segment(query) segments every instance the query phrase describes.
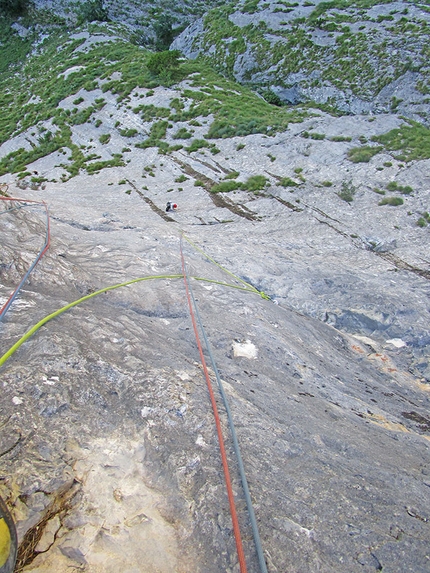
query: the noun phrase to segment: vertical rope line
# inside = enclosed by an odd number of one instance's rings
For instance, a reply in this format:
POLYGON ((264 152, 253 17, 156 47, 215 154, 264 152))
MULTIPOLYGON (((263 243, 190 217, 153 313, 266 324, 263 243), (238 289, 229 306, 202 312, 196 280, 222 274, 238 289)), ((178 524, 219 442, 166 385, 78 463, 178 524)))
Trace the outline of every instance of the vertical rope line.
POLYGON ((228 463, 219 415, 213 390, 203 352, 199 337, 197 326, 193 310, 189 291, 188 280, 185 267, 185 263, 181 243, 181 255, 182 269, 185 287, 189 309, 195 336, 204 373, 214 414, 223 468, 233 527, 240 569, 240 573, 247 573, 246 563, 235 504, 228 463))
POLYGON ((222 399, 227 415, 235 453, 237 460, 247 507, 253 532, 254 541, 258 557, 261 573, 267 573, 267 569, 257 524, 244 467, 236 432, 231 412, 220 376, 201 321, 192 290, 191 293, 196 312, 197 319, 199 323, 205 345, 211 360, 211 363, 215 374, 222 399))
POLYGON ((261 573, 267 573, 267 569, 257 523, 249 489, 239 444, 231 412, 217 366, 206 335, 191 286, 190 287, 190 292, 200 329, 217 381, 219 389, 227 415, 235 453, 237 460, 246 502, 247 508, 249 514, 255 545, 260 567, 261 573))
POLYGON ((39 261, 47 251, 50 245, 50 221, 48 208, 45 202, 43 201, 24 200, 10 197, 0 197, 0 200, 7 201, 26 202, 44 206, 46 215, 46 225, 45 242, 37 256, 24 276, 7 301, 0 310, 0 323, 19 293, 20 290, 27 280, 30 274, 39 261))

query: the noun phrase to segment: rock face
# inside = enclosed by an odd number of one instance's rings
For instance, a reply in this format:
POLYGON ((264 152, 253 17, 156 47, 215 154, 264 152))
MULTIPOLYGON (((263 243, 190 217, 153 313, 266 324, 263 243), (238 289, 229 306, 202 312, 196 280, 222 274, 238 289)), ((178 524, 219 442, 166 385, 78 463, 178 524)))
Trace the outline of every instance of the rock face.
POLYGON ((234 3, 213 10, 210 15, 191 25, 174 40, 172 47, 180 50, 190 59, 202 55, 221 71, 243 83, 259 88, 265 96, 273 99, 273 93, 283 102, 292 105, 305 102, 324 104, 345 114, 382 113, 394 111, 429 125, 429 73, 427 49, 430 18, 429 10, 418 2, 407 3, 397 2, 371 3, 364 9, 345 3, 305 2, 284 3, 271 0, 267 2, 234 3))
MULTIPOLYGON (((215 118, 210 114, 167 126, 163 144, 145 145, 160 117, 178 99, 189 105, 190 78, 170 87, 135 87, 125 100, 110 90, 102 91, 104 77, 97 86, 89 85, 63 98, 58 105, 72 117, 93 105, 90 120, 70 123, 70 144, 29 162, 26 172, 2 174, 2 193, 48 204, 50 216, 51 245, 0 324, 2 356, 34 326, 75 300, 81 302, 41 324, 1 365, 0 492, 15 517, 20 544, 19 569, 27 572, 64 573, 74 569, 94 573, 235 572, 239 571, 213 415, 192 326, 182 273, 181 247, 199 315, 232 412, 269 572, 323 572, 428 571, 430 484, 429 443, 429 294, 428 225, 417 226, 417 219, 429 210, 430 160, 401 161, 383 150, 364 164, 348 160, 349 149, 404 124, 397 115, 333 117, 318 110, 269 137, 261 133, 217 139, 215 154, 208 147, 172 149, 179 128, 194 129, 194 138, 201 142, 215 118), (82 146, 109 166, 72 175, 67 169, 82 146), (263 174, 267 184, 254 192, 238 187, 228 193, 210 193, 213 185, 234 179, 243 182, 263 174), (394 181, 402 206, 380 205, 381 191, 394 181), (137 111, 143 100, 154 115, 149 119, 137 111), (122 151, 126 159, 113 167, 107 161, 122 151), (179 210, 166 214, 164 205, 174 199, 179 210)), ((2 306, 42 247, 46 232, 45 209, 27 202, 1 202, 0 301, 2 306)), ((249 573, 257 573, 259 567, 224 408, 216 390, 249 573)), ((0 158, 38 145, 32 129, 12 135, 0 148, 0 158)), ((112 39, 80 31, 81 51, 112 39)), ((204 349, 212 381, 217 386, 209 353, 204 349)), ((55 130, 51 119, 37 127, 55 130)), ((70 64, 78 65, 74 51, 70 64)))
MULTIPOLYGON (((26 571, 67 571, 72 564, 93 571, 210 571, 235 571, 236 559, 212 415, 192 330, 181 279, 156 279, 101 294, 47 323, 3 365, 2 444, 14 447, 1 459, 5 475, 1 493, 20 492, 13 504, 20 534, 40 521, 64 488, 74 496, 45 518, 46 526, 26 571)), ((406 350, 365 337, 351 337, 322 322, 253 294, 212 283, 191 281, 198 308, 230 402, 258 520, 269 571, 295 571, 299 562, 303 571, 376 571, 382 567, 394 570, 401 554, 403 571, 426 571, 428 539, 428 387, 395 363, 406 350)), ((51 206, 53 245, 2 328, 5 348, 36 320, 83 294, 130 277, 180 273, 179 246, 181 228, 216 259, 238 268, 232 257, 235 252, 248 261, 248 277, 255 278, 265 259, 268 287, 272 279, 267 268, 275 258, 272 245, 292 241, 291 217, 279 211, 276 240, 272 225, 243 221, 215 226, 187 225, 179 211, 173 224, 162 220, 135 194, 119 202, 118 191, 102 180, 93 182, 83 179, 63 188, 49 185, 42 195, 51 206), (111 229, 98 229, 98 212, 113 203, 117 214, 104 223, 111 229), (95 227, 85 230, 72 223, 91 224, 95 227)), ((222 282, 236 282, 185 242, 185 255, 189 274, 222 282)), ((230 452, 235 490, 250 572, 258 569, 234 458, 230 452)), ((279 273, 274 281, 287 278, 282 266, 287 264, 298 285, 304 285, 284 243, 284 260, 275 249, 279 273)), ((37 228, 36 215, 19 213, 16 223, 25 237, 37 228)), ((389 272, 387 264, 371 264, 376 255, 362 250, 362 257, 378 276, 389 272)), ((312 250, 322 249, 326 226, 319 224, 312 239, 312 250)), ((342 257, 341 242, 332 234, 332 250, 342 257)), ((398 292, 404 280, 417 285, 421 279, 399 275, 398 292)), ((303 262, 316 268, 313 256, 302 253, 303 262)), ((14 214, 10 212, 8 230, 13 235, 14 214)), ((372 282, 368 282, 366 298, 372 299, 372 282)), ((180 203, 186 219, 186 202, 180 203)))
POLYGON ((79 0, 33 0, 32 4, 36 22, 41 21, 46 25, 54 25, 60 22, 71 28, 83 20, 94 21, 98 19, 119 23, 134 34, 133 39, 142 45, 153 46, 157 36, 157 25, 165 26, 165 31, 174 30, 173 35, 200 17, 208 10, 218 5, 220 0, 200 0, 191 6, 187 1, 180 0, 175 2, 157 0, 149 2, 138 0, 101 0, 83 2, 79 0))

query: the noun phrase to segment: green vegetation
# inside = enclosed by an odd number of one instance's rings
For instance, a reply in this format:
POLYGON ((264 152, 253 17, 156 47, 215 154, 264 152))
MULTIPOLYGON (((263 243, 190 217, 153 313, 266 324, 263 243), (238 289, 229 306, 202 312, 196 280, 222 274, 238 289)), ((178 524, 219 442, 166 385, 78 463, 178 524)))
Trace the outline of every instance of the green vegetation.
POLYGON ((423 228, 430 224, 430 215, 428 212, 424 212, 420 218, 418 220, 416 224, 420 227, 423 228))
POLYGON ((109 134, 102 134, 99 138, 100 143, 105 144, 107 144, 110 140, 111 139, 111 135, 109 134))
POLYGON ((356 191, 356 187, 353 185, 351 180, 349 181, 343 181, 341 186, 341 190, 337 194, 341 199, 349 203, 353 201, 356 191))
POLYGON ((119 132, 121 136, 126 137, 134 137, 137 135, 138 131, 138 130, 134 128, 131 128, 127 129, 120 129, 119 132))
POLYGON ((382 206, 383 205, 398 206, 403 204, 404 202, 402 198, 400 197, 385 197, 377 204, 382 206))
POLYGON ((245 183, 241 183, 236 181, 230 180, 223 181, 218 184, 214 185, 211 189, 211 193, 229 192, 234 191, 239 189, 255 193, 264 190, 268 182, 267 178, 261 175, 256 175, 248 178, 245 183))
MULTIPOLYGON (((237 9, 250 14, 262 10, 270 5, 254 0, 246 0, 241 7, 236 3, 228 3, 213 9, 207 15, 204 22, 201 56, 225 76, 232 78, 235 72, 235 64, 246 50, 255 66, 245 72, 244 81, 251 82, 260 71, 271 69, 279 86, 290 74, 301 73, 309 77, 303 81, 304 87, 316 87, 329 83, 341 90, 350 92, 369 101, 383 88, 409 70, 418 71, 427 66, 428 54, 425 49, 420 51, 417 37, 424 38, 429 35, 429 25, 417 15, 411 13, 408 17, 398 18, 389 13, 373 19, 367 11, 373 6, 386 3, 391 0, 336 0, 319 2, 310 14, 292 19, 286 19, 279 28, 270 29, 266 21, 260 20, 242 27, 235 25, 228 17, 237 9), (322 45, 316 42, 314 35, 315 29, 329 33, 334 40, 322 45), (387 31, 387 38, 381 41, 381 36, 366 25, 369 20, 376 22, 387 31), (399 50, 408 50, 413 52, 409 59, 398 58, 399 50), (316 70, 320 75, 310 79, 316 70)), ((283 103, 270 89, 270 79, 267 86, 255 86, 266 100, 276 106, 283 103)), ((292 13, 296 3, 281 1, 271 8, 276 12, 292 13)), ((319 107, 328 111, 337 109, 335 98, 319 107)), ((416 87, 426 93, 430 92, 429 82, 423 80, 416 87)), ((393 111, 397 110, 401 100, 393 98, 392 105, 393 111)), ((419 10, 428 10, 422 1, 419 6, 419 10)), ((309 1, 304 5, 313 5, 309 1)))
POLYGON ((314 140, 324 140, 326 136, 324 135, 326 134, 322 134, 315 132, 311 132, 305 131, 300 135, 305 138, 310 138, 314 140))
POLYGON ((0 0, 0 15, 5 15, 15 17, 24 15, 31 6, 34 3, 30 0, 0 0))
POLYGON ((376 147, 365 146, 353 148, 348 151, 348 159, 354 163, 369 162, 371 158, 383 149, 381 146, 376 147))
POLYGON ((174 81, 180 79, 181 70, 180 65, 181 54, 177 49, 172 51, 163 51, 152 54, 148 59, 147 63, 147 67, 150 73, 159 78, 162 83, 169 85, 174 81))
POLYGON ((228 181, 223 181, 218 184, 215 184, 211 189, 211 193, 230 192, 238 189, 242 186, 239 182, 230 180, 228 181))
MULTIPOLYGON (((174 123, 187 122, 172 135, 173 139, 189 139, 188 153, 204 149, 214 154, 218 152, 214 139, 261 133, 269 137, 286 129, 289 123, 302 121, 311 114, 304 108, 280 106, 267 86, 263 88, 266 101, 249 90, 222 77, 207 65, 207 56, 192 62, 183 60, 179 52, 169 51, 151 53, 137 45, 113 36, 122 32, 118 26, 90 24, 91 31, 113 35, 109 43, 96 43, 84 51, 78 49, 86 40, 80 39, 71 40, 60 28, 31 53, 31 36, 23 40, 10 27, 7 19, 0 18, 0 104, 0 144, 15 136, 31 133, 32 148, 17 150, 0 160, 0 174, 25 172, 27 165, 37 159, 60 149, 67 150, 68 162, 64 165, 65 177, 70 177, 85 169, 92 171, 123 162, 122 155, 130 148, 124 148, 107 162, 101 162, 73 144, 72 133, 74 126, 90 122, 98 128, 102 122, 96 115, 105 102, 99 99, 92 105, 85 104, 87 92, 99 89, 116 95, 118 103, 131 108, 131 93, 133 98, 153 95, 156 88, 187 78, 191 89, 178 86, 178 95, 165 107, 140 105, 132 110, 147 124, 142 132, 149 133, 146 140, 136 144, 139 148, 157 147, 161 153, 168 153, 182 145, 169 146, 165 136, 175 131, 174 123), (200 139, 192 139, 192 125, 202 125, 209 116, 215 118, 200 139), (75 107, 71 109, 59 105, 66 97, 75 107)), ((279 31, 281 42, 271 45, 264 37, 270 32, 265 25, 237 27, 227 18, 235 7, 228 4, 217 8, 205 19, 206 35, 203 44, 216 47, 211 63, 221 57, 228 38, 230 58, 219 66, 224 76, 231 75, 236 55, 244 53, 249 40, 258 66, 277 65, 291 71, 310 70, 315 55, 320 62, 326 48, 313 45, 308 33, 299 22, 288 28, 288 36, 279 31)), ((363 146, 349 151, 351 161, 369 161, 374 154, 383 149, 394 152, 404 161, 430 157, 429 129, 405 119, 405 126, 374 139, 376 146, 363 146)), ((336 47, 341 61, 348 62, 343 69, 344 75, 355 68, 357 58, 368 61, 374 54, 362 59, 361 40, 345 28, 347 14, 333 13, 338 2, 323 2, 316 6, 311 19, 316 27, 336 24, 336 47), (328 22, 317 21, 324 16, 328 22)), ((82 17, 105 21, 108 15, 102 12, 104 2, 92 0, 80 3, 82 17)), ((161 20, 160 12, 155 15, 159 24, 160 36, 172 29, 171 23, 161 20)), ((122 129, 117 125, 120 136, 130 138, 139 134, 137 129, 122 129)), ((326 134, 308 132, 307 137, 317 140, 324 139, 326 134)), ((331 141, 351 141, 346 136, 331 137, 331 141)), ((102 143, 108 143, 108 133, 99 136, 102 143)), ((249 10, 259 5, 251 0, 247 4, 249 10)), ((327 66, 323 74, 339 72, 327 66)), ((289 10, 295 6, 282 2, 282 7, 289 10)), ((237 152, 244 148, 244 142, 236 145, 237 152)), ((352 4, 364 6, 364 0, 352 4)), ((397 187, 399 193, 408 193, 397 187)))
POLYGON ((402 186, 397 183, 397 182, 393 181, 389 183, 388 183, 386 187, 388 191, 397 191, 403 194, 407 195, 412 193, 413 191, 412 187, 408 186, 402 186))
POLYGON ((210 145, 206 140, 202 139, 194 139, 189 147, 184 148, 190 153, 197 151, 203 148, 207 148, 211 146, 210 145))
POLYGON ((241 189, 253 192, 263 190, 266 186, 268 182, 267 178, 261 175, 255 175, 248 178, 246 182, 241 184, 241 189))
POLYGON ((103 0, 88 0, 79 4, 78 17, 78 25, 79 25, 85 22, 102 21, 109 21, 107 10, 103 6, 103 0))
POLYGON ((21 38, 10 26, 8 19, 3 15, 0 10, 0 78, 5 82, 8 78, 3 74, 9 70, 12 71, 15 66, 19 67, 31 51, 32 47, 31 41, 32 37, 21 38))
POLYGON ((387 151, 398 152, 394 157, 400 161, 409 161, 421 159, 430 159, 430 129, 412 120, 407 120, 406 124, 396 129, 394 129, 382 135, 373 137, 372 140, 381 144, 387 151))
POLYGON ((297 187, 299 184, 295 181, 292 179, 288 177, 284 177, 280 179, 277 184, 278 186, 287 187, 297 187))
POLYGON ((189 139, 192 137, 192 133, 189 132, 185 127, 181 127, 172 137, 174 138, 172 139, 189 139))
POLYGON ((153 123, 151 127, 149 137, 143 142, 135 144, 137 148, 143 148, 143 149, 151 147, 160 147, 161 142, 164 138, 166 134, 168 125, 168 121, 164 120, 153 123))
POLYGON ((236 179, 239 175, 240 173, 236 171, 233 171, 226 175, 225 179, 236 179))
POLYGON ((349 142, 353 139, 351 137, 347 136, 334 136, 330 138, 331 141, 338 142, 349 142))
POLYGON ((155 46, 156 50, 159 51, 168 50, 168 49, 174 38, 175 34, 173 30, 173 19, 171 15, 166 13, 162 13, 156 20, 154 24, 154 30, 156 35, 155 46))

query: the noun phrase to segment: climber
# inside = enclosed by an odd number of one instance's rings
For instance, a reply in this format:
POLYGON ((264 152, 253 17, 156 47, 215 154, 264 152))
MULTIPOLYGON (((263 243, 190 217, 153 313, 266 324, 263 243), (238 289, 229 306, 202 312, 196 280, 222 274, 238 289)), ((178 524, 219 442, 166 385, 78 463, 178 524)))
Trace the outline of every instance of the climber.
POLYGON ((166 212, 173 211, 175 211, 177 208, 177 204, 170 201, 168 201, 166 207, 166 212))

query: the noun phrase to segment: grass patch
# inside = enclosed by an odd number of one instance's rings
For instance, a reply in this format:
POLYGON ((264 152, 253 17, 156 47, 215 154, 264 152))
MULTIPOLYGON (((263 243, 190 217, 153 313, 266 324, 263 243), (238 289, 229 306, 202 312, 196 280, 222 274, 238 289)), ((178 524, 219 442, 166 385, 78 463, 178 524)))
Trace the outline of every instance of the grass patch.
POLYGON ((265 176, 259 175, 255 175, 248 178, 247 181, 241 184, 241 189, 252 192, 263 190, 266 186, 269 180, 265 176))
POLYGON ((195 139, 191 142, 190 146, 185 148, 188 153, 196 152, 197 151, 203 148, 208 148, 211 146, 210 145, 206 140, 202 139, 195 139))
POLYGON ((386 188, 390 191, 397 191, 403 194, 408 195, 412 193, 413 193, 413 188, 409 186, 402 186, 397 183, 398 182, 392 181, 387 184, 386 188))
POLYGON ((383 206, 383 205, 398 206, 402 205, 404 202, 402 198, 400 197, 385 197, 380 201, 379 201, 378 205, 383 206))
POLYGON ((292 179, 288 177, 283 177, 278 181, 277 185, 285 188, 290 187, 297 187, 299 184, 295 181, 292 179))
POLYGON ((111 135, 109 134, 102 134, 99 138, 100 143, 102 144, 106 144, 110 141, 111 137, 111 135))
POLYGON ((189 139, 192 137, 192 133, 189 132, 185 127, 181 127, 172 137, 174 138, 172 139, 189 139))
POLYGON ((267 178, 261 175, 255 175, 248 178, 245 182, 241 183, 233 180, 226 180, 219 183, 215 185, 211 188, 211 192, 215 193, 224 192, 228 192, 240 189, 241 190, 252 192, 257 192, 263 190, 266 186, 268 182, 267 178))
POLYGON ((236 179, 239 175, 240 173, 236 171, 233 171, 225 176, 225 179, 236 179))
POLYGON ((138 134, 138 130, 134 128, 131 128, 127 129, 120 129, 119 132, 121 136, 129 138, 130 137, 134 137, 138 134))
POLYGON ((343 201, 350 203, 352 202, 356 193, 357 188, 353 185, 351 180, 347 182, 345 181, 342 182, 341 189, 337 194, 343 201))
POLYGON ((354 163, 360 163, 369 162, 371 158, 380 152, 384 148, 381 146, 374 147, 368 146, 360 147, 353 148, 348 151, 348 159, 354 163))
POLYGON ((407 120, 407 124, 392 130, 382 135, 372 137, 372 141, 378 142, 384 146, 387 151, 398 152, 394 157, 400 161, 410 161, 430 158, 430 129, 412 120, 407 120))
POLYGON ((423 228, 430 224, 430 214, 427 212, 426 212, 421 215, 423 216, 419 218, 416 224, 420 227, 423 228))
POLYGON ((348 136, 334 136, 330 138, 330 141, 337 142, 348 142, 352 141, 352 138, 348 136))
POLYGON ((241 188, 241 184, 239 182, 230 180, 228 181, 223 181, 218 184, 214 185, 211 189, 212 194, 213 193, 224 193, 233 191, 241 188))

